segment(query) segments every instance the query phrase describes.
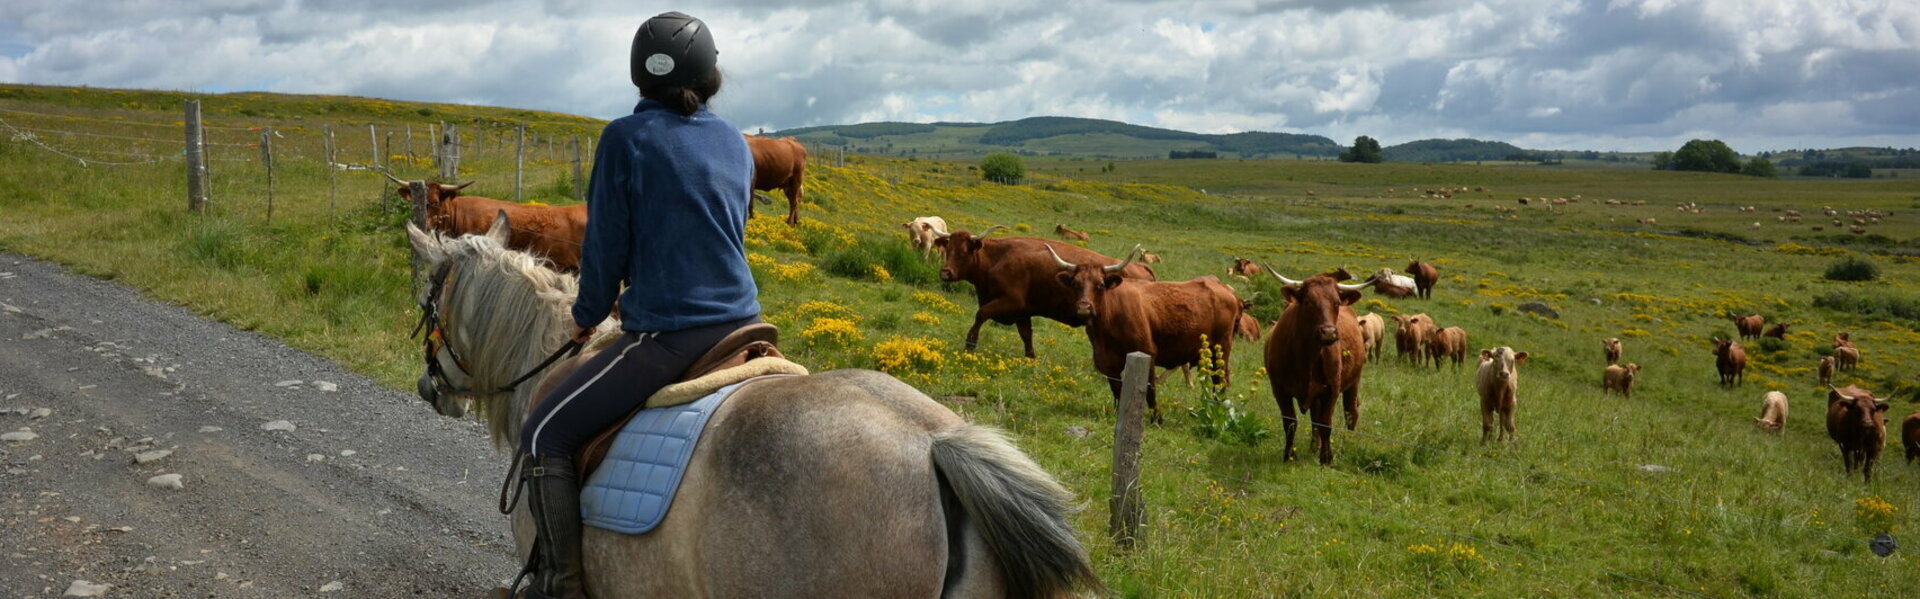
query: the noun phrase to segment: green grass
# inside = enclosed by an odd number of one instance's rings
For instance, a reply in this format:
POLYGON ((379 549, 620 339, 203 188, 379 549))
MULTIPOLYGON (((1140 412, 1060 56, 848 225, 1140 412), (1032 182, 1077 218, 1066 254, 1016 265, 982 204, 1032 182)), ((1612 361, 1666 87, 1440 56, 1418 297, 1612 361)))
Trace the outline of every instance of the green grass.
MULTIPOLYGON (((751 223, 748 241, 768 320, 784 327, 788 354, 816 369, 883 366, 971 419, 1005 428, 1089 507, 1076 519, 1106 580, 1126 597, 1385 596, 1900 596, 1920 580, 1909 549, 1882 560, 1863 545, 1876 527, 1855 514, 1855 499, 1881 497, 1898 510, 1889 521, 1903 541, 1914 531, 1920 477, 1890 445, 1871 485, 1845 476, 1823 429, 1813 366, 1833 333, 1847 329, 1864 351, 1859 370, 1838 377, 1894 397, 1896 419, 1913 410, 1920 335, 1897 311, 1911 306, 1920 269, 1905 253, 1920 247, 1920 180, 1798 181, 1632 170, 1235 160, 1125 161, 1101 175, 1101 162, 1031 161, 1027 186, 986 184, 963 163, 850 156, 846 168, 811 165, 802 228, 787 228, 773 209, 751 223), (1114 256, 1138 242, 1160 254, 1163 280, 1222 274, 1231 255, 1250 256, 1295 277, 1336 267, 1401 269, 1413 257, 1437 263, 1442 277, 1433 301, 1364 299, 1360 311, 1421 312, 1468 331, 1471 349, 1507 344, 1534 356, 1520 371, 1519 444, 1481 446, 1471 368, 1420 368, 1387 359, 1367 367, 1359 431, 1336 433, 1333 467, 1281 462, 1278 437, 1250 446, 1202 438, 1186 415, 1202 395, 1171 377, 1160 397, 1168 424, 1148 430, 1143 459, 1147 538, 1133 553, 1118 552, 1104 536, 1113 415, 1105 381, 1092 371, 1084 333, 1042 319, 1035 327, 1039 360, 1023 359, 1012 327, 988 326, 979 353, 957 351, 975 306, 970 287, 936 283, 896 223, 934 213, 959 230, 1005 224, 1036 235, 1061 222, 1092 234, 1091 248, 1114 256), (1708 338, 1732 334, 1729 311, 1796 323, 1784 342, 1754 347, 1745 387, 1718 389, 1708 338), (1643 365, 1632 400, 1600 394, 1601 337, 1625 338, 1625 360, 1643 365), (1809 230, 1823 206, 1894 211, 1866 238, 1809 230), (1763 390, 1784 390, 1794 403, 1785 435, 1761 434, 1751 425, 1763 390), (1840 256, 1870 256, 1882 273, 1874 282, 1828 282, 1823 269, 1840 256), (1447 200, 1419 198, 1412 187, 1489 187, 1447 200), (1525 301, 1544 301, 1562 314, 1554 321, 1514 310, 1525 301), (1519 207, 1515 197, 1578 197, 1579 204, 1519 207), (1775 209, 1809 214, 1803 225, 1778 224, 1775 209), (853 338, 830 336, 831 318, 853 323, 853 338), (1673 204, 1692 202, 1705 213, 1676 213, 1673 204), (1646 206, 1607 206, 1609 197, 1646 206)), ((274 222, 265 223, 264 179, 250 162, 217 162, 212 213, 186 214, 178 162, 136 167, 81 166, 24 144, 0 141, 0 248, 47 258, 332 358, 400 390, 418 376, 407 248, 375 175, 337 172, 340 192, 330 209, 327 171, 313 162, 319 124, 364 128, 367 108, 333 108, 353 118, 329 119, 333 99, 292 98, 254 111, 297 123, 279 171, 274 222)), ((35 125, 114 134, 140 130, 91 119, 174 121, 175 107, 128 109, 100 98, 111 90, 34 90, 52 98, 0 99, 0 108, 82 116, 35 125)), ((1278 431, 1257 342, 1233 351, 1236 402, 1278 431)), ((480 150, 466 157, 477 194, 511 197, 511 155, 480 150)), ((569 165, 540 159, 529 166, 529 197, 559 203, 569 165)), ((1264 292, 1255 313, 1270 317, 1280 309, 1271 282, 1228 283, 1264 292)), ((47 137, 62 148, 113 148, 101 139, 47 137)), ((483 119, 511 120, 516 112, 464 107, 483 119)), ((397 120, 414 105, 391 103, 397 120)))

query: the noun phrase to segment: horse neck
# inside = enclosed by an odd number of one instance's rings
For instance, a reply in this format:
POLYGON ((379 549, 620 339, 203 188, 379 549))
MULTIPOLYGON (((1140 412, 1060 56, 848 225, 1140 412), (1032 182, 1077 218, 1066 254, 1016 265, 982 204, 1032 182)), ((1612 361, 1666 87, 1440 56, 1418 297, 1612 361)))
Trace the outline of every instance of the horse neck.
MULTIPOLYGON (((463 261, 445 308, 452 318, 447 323, 457 348, 468 362, 471 389, 500 388, 529 371, 566 342, 571 325, 570 306, 577 291, 573 277, 549 271, 529 256, 500 249, 495 257, 477 254, 463 261)), ((517 385, 512 392, 479 395, 474 399, 496 445, 507 447, 518 446, 519 429, 539 384, 538 377, 517 385)))

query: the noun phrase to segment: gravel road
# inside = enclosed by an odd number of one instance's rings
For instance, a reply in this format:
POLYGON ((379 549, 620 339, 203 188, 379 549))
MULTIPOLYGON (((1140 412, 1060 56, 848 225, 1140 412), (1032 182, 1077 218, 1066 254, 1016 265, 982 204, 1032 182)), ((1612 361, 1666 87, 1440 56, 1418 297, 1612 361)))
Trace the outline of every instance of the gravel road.
POLYGON ((152 301, 123 286, 77 275, 31 258, 0 252, 0 440, 0 571, 0 599, 81 596, 140 598, 189 597, 475 597, 516 572, 503 518, 493 508, 504 462, 473 421, 441 418, 412 395, 386 390, 336 364, 262 336, 199 318, 185 309, 152 301))

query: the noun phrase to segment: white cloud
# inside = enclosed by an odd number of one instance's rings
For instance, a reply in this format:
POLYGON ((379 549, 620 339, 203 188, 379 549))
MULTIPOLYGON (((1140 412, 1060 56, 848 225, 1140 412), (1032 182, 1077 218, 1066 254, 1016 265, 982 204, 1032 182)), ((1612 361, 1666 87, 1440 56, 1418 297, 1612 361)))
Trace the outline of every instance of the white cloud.
MULTIPOLYGON (((778 128, 875 120, 995 121, 1038 115, 1085 116, 1209 132, 1282 129, 1327 135, 1343 142, 1363 133, 1391 143, 1429 136, 1476 137, 1563 148, 1635 148, 1695 135, 1756 140, 1897 140, 1876 145, 1920 145, 1920 114, 1898 107, 1920 95, 1920 3, 1909 0, 1381 0, 1031 2, 1027 0, 719 0, 696 11, 716 32, 728 81, 714 108, 744 128, 778 128)), ((184 4, 154 0, 28 0, 0 4, 0 81, 208 90, 258 89, 507 105, 614 118, 633 106, 625 55, 634 26, 655 11, 584 0, 544 0, 538 3, 458 0, 209 0, 184 4)))

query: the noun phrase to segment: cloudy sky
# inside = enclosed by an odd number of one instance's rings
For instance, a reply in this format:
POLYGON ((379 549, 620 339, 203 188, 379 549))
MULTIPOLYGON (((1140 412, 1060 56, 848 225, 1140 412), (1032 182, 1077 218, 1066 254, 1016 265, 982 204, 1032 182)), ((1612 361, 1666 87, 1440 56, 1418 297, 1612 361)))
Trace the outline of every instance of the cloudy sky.
POLYGON ((746 130, 877 121, 999 121, 1039 115, 1096 117, 1202 132, 1265 130, 1323 134, 1345 143, 1364 133, 1389 144, 1431 137, 1476 137, 1543 149, 1670 150, 1691 137, 1720 138, 1742 152, 1842 145, 1920 146, 1920 0, 1112 0, 716 0, 683 4, 559 0, 8 0, 0 5, 0 81, 208 91, 264 90, 525 107, 612 118, 630 111, 634 94, 627 77, 627 52, 634 28, 650 14, 677 9, 703 18, 715 32, 728 82, 714 109, 746 130))

